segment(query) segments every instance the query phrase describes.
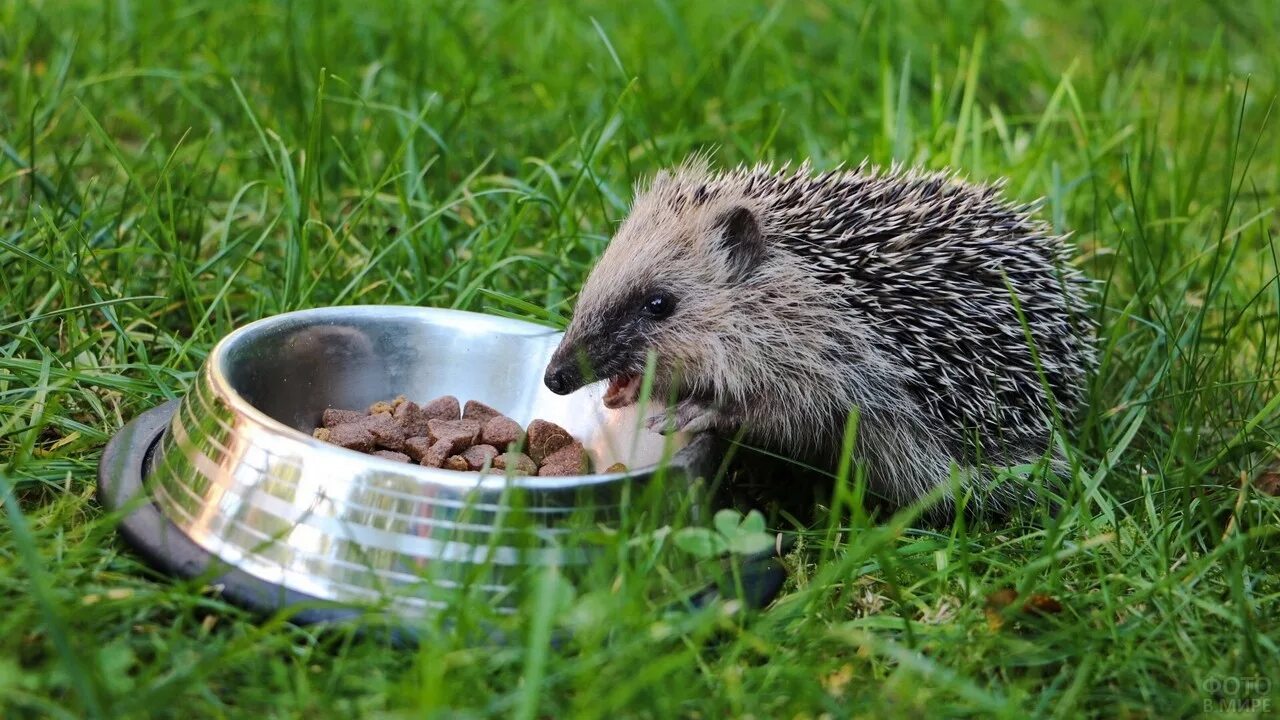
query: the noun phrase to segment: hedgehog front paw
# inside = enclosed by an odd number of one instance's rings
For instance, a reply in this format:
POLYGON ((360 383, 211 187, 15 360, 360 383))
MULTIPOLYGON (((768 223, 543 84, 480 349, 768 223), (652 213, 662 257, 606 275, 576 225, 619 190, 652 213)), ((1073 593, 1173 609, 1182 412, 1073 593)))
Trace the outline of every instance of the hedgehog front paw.
POLYGON ((718 413, 713 407, 691 400, 683 400, 674 407, 652 416, 646 420, 646 425, 650 431, 666 434, 677 432, 695 433, 710 429, 716 425, 718 413))
POLYGON ((678 431, 688 433, 697 433, 710 430, 717 426, 719 418, 718 412, 710 408, 703 408, 701 412, 690 419, 679 427, 678 431))
POLYGON ((669 417, 668 413, 663 412, 651 416, 646 419, 645 425, 648 430, 657 433, 664 434, 670 431, 674 430, 674 419, 669 417))

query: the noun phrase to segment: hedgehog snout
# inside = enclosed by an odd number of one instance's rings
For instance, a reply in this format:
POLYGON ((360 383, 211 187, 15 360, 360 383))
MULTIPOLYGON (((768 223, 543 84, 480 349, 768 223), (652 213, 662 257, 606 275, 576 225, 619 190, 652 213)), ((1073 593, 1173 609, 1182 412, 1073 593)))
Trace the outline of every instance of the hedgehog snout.
POLYGON ((632 365, 633 346, 624 338, 620 339, 617 333, 574 333, 570 330, 552 356, 544 373, 544 384, 553 392, 563 395, 569 394, 592 382, 611 378, 632 365))
POLYGON ((561 350, 556 351, 546 369, 544 375, 544 385, 553 392, 560 395, 566 395, 576 390, 584 385, 578 366, 573 355, 569 353, 566 361, 561 350))
POLYGON ((556 394, 567 395, 585 386, 594 366, 589 356, 591 342, 585 341, 571 328, 553 354, 544 372, 544 385, 556 394))
POLYGON ((573 391, 573 383, 565 369, 553 365, 548 367, 544 376, 544 384, 553 392, 560 395, 566 395, 573 391))

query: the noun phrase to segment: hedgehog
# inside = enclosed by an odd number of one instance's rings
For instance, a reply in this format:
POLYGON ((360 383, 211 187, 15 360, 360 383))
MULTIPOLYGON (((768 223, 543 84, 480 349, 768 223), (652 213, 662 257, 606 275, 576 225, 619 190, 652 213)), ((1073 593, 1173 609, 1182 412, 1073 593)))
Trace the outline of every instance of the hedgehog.
MULTIPOLYGON (((1006 511, 1028 500, 1027 483, 999 482, 997 468, 1022 468, 1046 460, 1063 469, 1054 434, 1079 412, 1095 354, 1090 282, 1073 266, 1067 241, 1036 216, 1038 203, 1018 204, 1002 199, 1002 183, 970 184, 954 173, 868 165, 817 174, 807 162, 795 169, 763 165, 714 172, 705 157, 696 157, 638 187, 632 207, 583 285, 567 328, 544 373, 545 386, 564 395, 597 380, 608 380, 602 403, 612 409, 636 404, 648 363, 652 362, 652 399, 669 401, 665 411, 648 418, 649 428, 667 433, 708 431, 829 469, 839 464, 850 413, 857 413, 855 453, 866 469, 868 489, 894 506, 908 505, 957 477, 972 509, 1006 511)), ((948 518, 956 493, 943 493, 934 508, 948 518)))

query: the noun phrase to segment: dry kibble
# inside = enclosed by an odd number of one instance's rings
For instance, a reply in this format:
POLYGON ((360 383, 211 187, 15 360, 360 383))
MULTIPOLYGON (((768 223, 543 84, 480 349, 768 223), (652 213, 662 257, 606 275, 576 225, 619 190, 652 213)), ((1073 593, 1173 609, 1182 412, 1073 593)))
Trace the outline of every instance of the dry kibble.
POLYGON ((326 408, 323 412, 322 417, 322 425, 326 428, 331 428, 337 425, 360 421, 367 415, 359 411, 330 408, 326 408))
POLYGON ((461 455, 466 461, 470 470, 481 470, 486 464, 491 465, 494 459, 498 454, 498 450, 494 446, 486 444, 481 444, 470 447, 461 455))
POLYGON ((475 444, 480 428, 479 422, 467 419, 453 420, 434 420, 428 420, 428 436, 434 444, 448 440, 451 454, 455 454, 475 444))
POLYGON ((373 437, 369 429, 359 422, 341 424, 330 428, 329 442, 342 447, 363 452, 369 452, 373 450, 373 437))
POLYGON ((403 450, 406 433, 400 424, 395 422, 391 414, 387 413, 380 413, 369 417, 364 420, 364 424, 373 437, 374 444, 383 449, 398 451, 403 450))
POLYGON ((496 469, 507 471, 510 467, 511 474, 532 476, 537 474, 538 467, 531 458, 523 453, 510 452, 495 456, 492 466, 496 469))
POLYGON ((422 406, 423 412, 428 419, 449 420, 458 420, 461 416, 461 412, 459 402, 457 398, 451 395, 447 395, 435 399, 422 406))
POLYGON ((392 413, 394 410, 392 403, 385 401, 377 401, 370 406, 367 411, 367 415, 376 415, 382 413, 392 413))
POLYGON ((432 444, 429 438, 424 436, 420 437, 412 437, 405 440, 404 445, 404 451, 410 458, 416 462, 421 462, 423 457, 427 456, 432 444))
POLYGON ((539 468, 537 474, 542 477, 556 477, 573 476, 581 474, 570 467, 557 464, 548 463, 539 468))
POLYGON ((616 462, 605 469, 604 473, 623 473, 628 472, 628 468, 624 463, 616 462))
POLYGON ((468 400, 465 405, 461 416, 465 419, 478 420, 482 425, 493 418, 502 415, 499 411, 483 403, 473 400, 468 400))
POLYGON ((541 464, 545 458, 574 441, 571 435, 563 428, 546 420, 536 419, 528 426, 526 447, 528 454, 536 463, 541 464))
POLYGON ((427 465, 433 467, 442 467, 444 463, 452 451, 451 444, 447 441, 442 441, 433 444, 422 462, 423 465, 427 465))
MULTIPOLYGON (((525 431, 518 422, 482 402, 470 400, 462 407, 456 397, 447 395, 420 405, 401 395, 392 400, 373 403, 366 412, 331 408, 323 410, 320 426, 313 429, 313 437, 336 445, 393 461, 458 471, 476 471, 488 468, 520 476, 564 476, 589 473, 589 459, 582 445, 561 426, 542 419, 534 420, 525 431), (523 444, 528 448, 527 454, 514 451, 523 444)), ((606 472, 625 472, 627 467, 616 462, 606 472)))
POLYGON ((411 401, 405 401, 396 407, 393 417, 404 431, 406 437, 425 437, 428 433, 427 423, 430 417, 422 407, 411 401))
POLYGON ((523 436, 523 430, 517 422, 508 417, 500 415, 489 420, 484 426, 481 436, 481 441, 486 444, 504 450, 519 443, 523 436))
POLYGON ((431 467, 440 467, 451 452, 451 447, 449 443, 433 444, 427 437, 418 437, 405 440, 404 449, 405 453, 413 460, 424 466, 431 467))
POLYGON ((542 476, 568 476, 585 474, 588 470, 587 456, 581 444, 574 441, 551 454, 546 457, 540 467, 538 474, 542 476))

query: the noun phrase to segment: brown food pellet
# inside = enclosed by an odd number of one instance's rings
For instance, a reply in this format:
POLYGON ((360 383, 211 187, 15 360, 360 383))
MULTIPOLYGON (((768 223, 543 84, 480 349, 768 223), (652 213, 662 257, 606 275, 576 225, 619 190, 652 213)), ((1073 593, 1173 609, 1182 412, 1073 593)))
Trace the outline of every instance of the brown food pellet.
POLYGON ((451 395, 447 395, 434 399, 422 406, 422 410, 428 419, 451 420, 458 420, 461 416, 461 411, 458 399, 451 395))
POLYGON ((518 445, 524 434, 523 430, 517 422, 508 417, 500 415, 491 419, 484 425, 481 436, 481 442, 503 450, 509 449, 513 445, 518 445))
POLYGON ((448 441, 440 441, 431 445, 421 463, 423 466, 438 467, 442 467, 452 451, 452 444, 448 441))
POLYGON ((492 445, 484 444, 472 446, 461 454, 468 464, 470 470, 481 470, 486 464, 491 465, 494 459, 498 454, 498 449, 492 445))
POLYGON ((410 458, 416 462, 421 462, 423 458, 428 454, 432 444, 428 437, 423 436, 419 437, 412 437, 405 440, 404 445, 404 451, 410 458))
POLYGON ((571 435, 563 428, 546 420, 536 419, 528 426, 526 447, 528 454, 536 463, 540 464, 549 456, 574 441, 571 435))
POLYGON ((322 417, 322 425, 326 428, 331 428, 337 425, 358 421, 364 418, 366 414, 359 411, 330 408, 326 408, 323 412, 322 417))
POLYGON ((538 471, 539 476, 563 476, 580 475, 586 473, 588 468, 587 457, 581 444, 574 441, 551 454, 545 458, 538 471))
POLYGON ((536 474, 538 469, 536 463, 528 456, 523 453, 509 452, 495 456, 492 463, 493 468, 506 471, 509 467, 515 475, 524 475, 531 476, 536 474))
POLYGON ((363 421, 373 438, 375 445, 383 449, 398 451, 403 450, 406 433, 400 424, 395 422, 389 413, 381 413, 369 416, 363 421))
POLYGON ((404 444, 404 451, 411 459, 424 466, 431 467, 441 467, 446 458, 452 453, 451 444, 447 442, 441 443, 432 443, 430 439, 425 437, 408 438, 404 444))
POLYGON ((369 452, 373 450, 373 435, 363 423, 343 423, 330 428, 329 442, 342 447, 363 452, 369 452))
POLYGON ((627 466, 621 462, 617 462, 609 466, 605 469, 604 473, 610 473, 627 472, 628 470, 627 466))
POLYGON ((448 441, 450 445, 450 453, 455 454, 475 444, 480 428, 479 422, 467 419, 453 420, 433 420, 428 421, 428 436, 434 444, 444 441, 448 441))
POLYGON ((473 400, 468 400, 464 407, 462 415, 464 419, 478 420, 482 424, 486 423, 493 418, 502 415, 499 411, 483 403, 473 400))
MULTIPOLYGON (((563 476, 589 473, 590 463, 582 444, 560 425, 537 418, 526 428, 483 402, 469 400, 462 407, 457 398, 448 394, 420 405, 399 394, 393 400, 375 402, 364 412, 327 407, 323 412, 320 426, 313 429, 313 437, 329 443, 397 462, 416 462, 424 466, 460 471, 477 471, 488 467, 520 476, 563 476), (527 447, 527 454, 516 450, 523 442, 527 447)), ((627 471, 625 464, 615 463, 604 471, 610 473, 627 471)))
POLYGON ((421 406, 411 401, 406 401, 396 407, 393 417, 404 431, 406 437, 425 437, 428 433, 427 423, 430 417, 421 406))
POLYGON ((370 406, 367 411, 367 415, 376 415, 382 413, 392 413, 394 410, 392 403, 385 401, 377 401, 370 406))

